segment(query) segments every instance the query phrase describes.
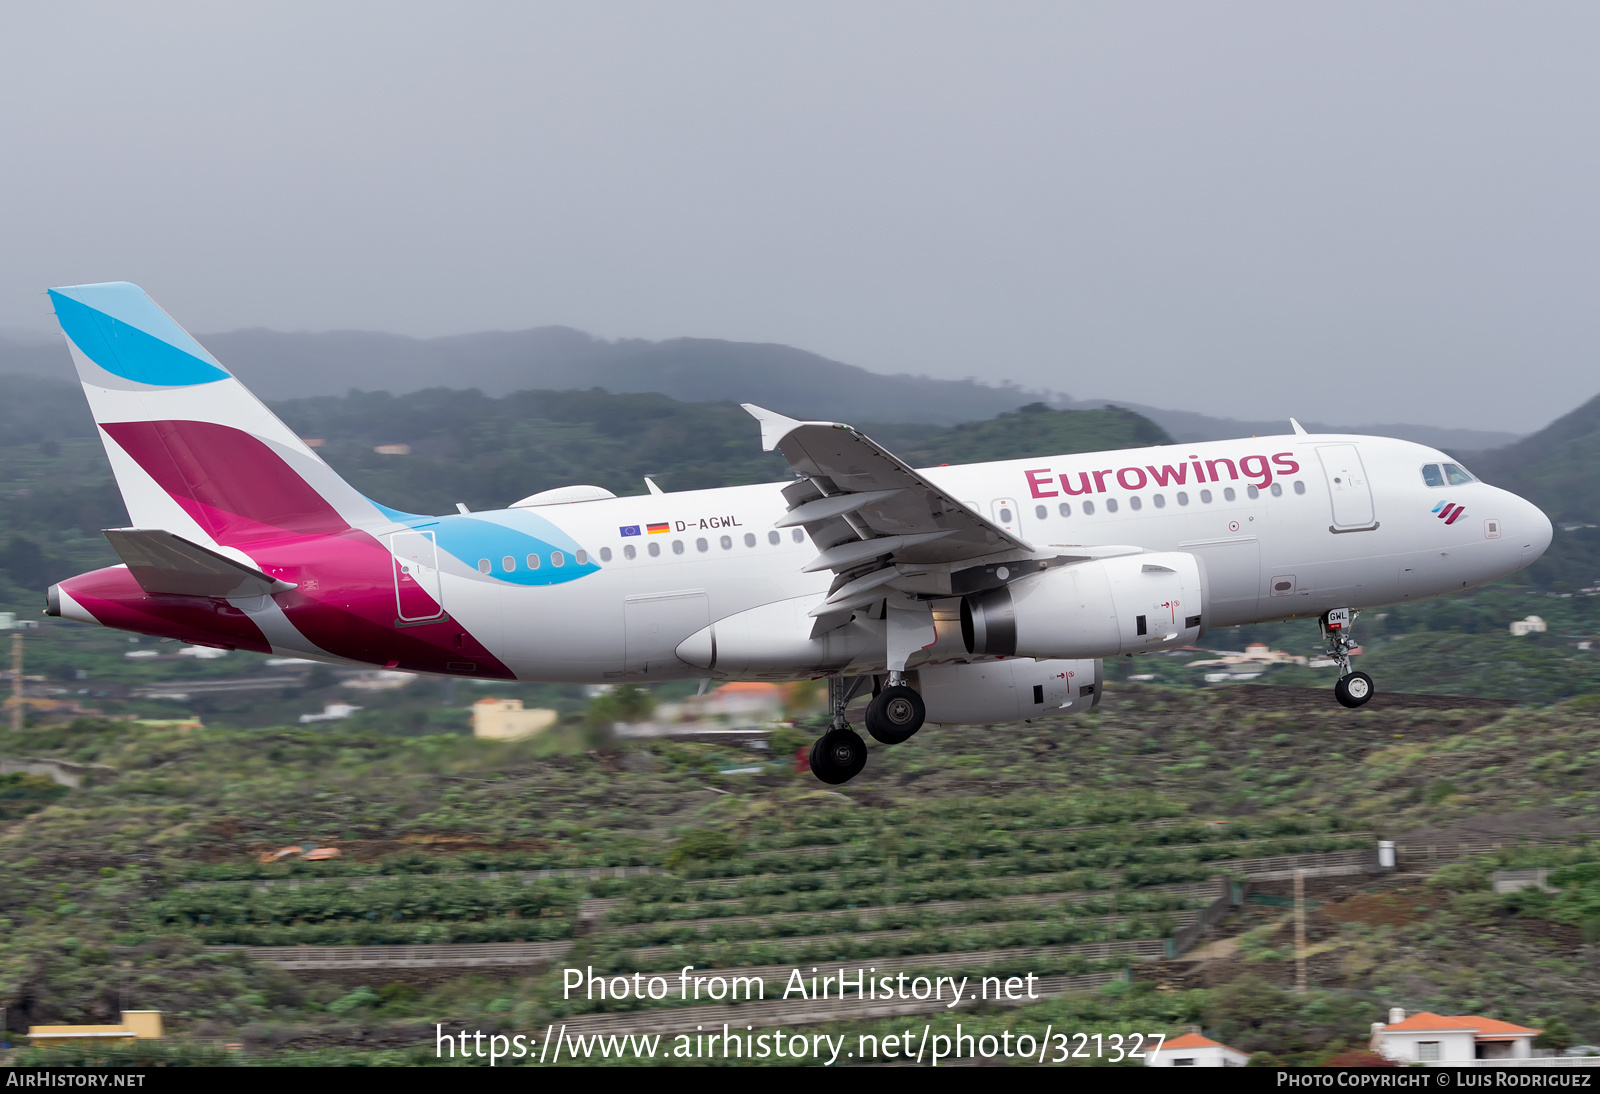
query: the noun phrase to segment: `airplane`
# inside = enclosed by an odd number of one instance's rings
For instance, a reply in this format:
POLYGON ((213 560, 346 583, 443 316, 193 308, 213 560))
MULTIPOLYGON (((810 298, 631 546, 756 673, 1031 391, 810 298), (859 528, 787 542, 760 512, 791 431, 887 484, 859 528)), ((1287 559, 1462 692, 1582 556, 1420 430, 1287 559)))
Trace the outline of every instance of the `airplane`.
POLYGON ((1218 627, 1315 618, 1338 670, 1335 698, 1352 709, 1372 698, 1373 680, 1351 666, 1352 624, 1362 610, 1459 592, 1507 576, 1537 559, 1551 544, 1551 521, 1529 501, 1479 481, 1449 455, 1417 443, 1361 435, 1293 433, 1277 436, 913 469, 850 425, 798 420, 747 403, 766 451, 780 450, 795 474, 792 482, 620 496, 591 485, 545 490, 493 511, 421 516, 389 508, 351 487, 136 285, 106 282, 49 290, 132 525, 104 532, 123 563, 65 579, 47 589, 47 615, 195 644, 476 679, 610 684, 680 680, 828 680, 830 723, 808 755, 817 778, 840 785, 864 769, 868 748, 844 716, 850 701, 871 687, 864 726, 879 743, 901 744, 926 724, 991 724, 1091 709, 1103 695, 1103 659, 1187 647, 1218 627))

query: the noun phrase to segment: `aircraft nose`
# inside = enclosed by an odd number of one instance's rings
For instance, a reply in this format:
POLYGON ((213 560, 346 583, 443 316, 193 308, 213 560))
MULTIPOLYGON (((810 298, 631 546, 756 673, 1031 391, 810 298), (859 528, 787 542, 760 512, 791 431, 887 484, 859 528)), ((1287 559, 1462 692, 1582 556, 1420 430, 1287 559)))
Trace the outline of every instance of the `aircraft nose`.
POLYGON ((1519 498, 1521 510, 1515 532, 1521 544, 1521 566, 1527 566, 1545 553, 1553 540, 1553 526, 1547 515, 1533 503, 1519 498))

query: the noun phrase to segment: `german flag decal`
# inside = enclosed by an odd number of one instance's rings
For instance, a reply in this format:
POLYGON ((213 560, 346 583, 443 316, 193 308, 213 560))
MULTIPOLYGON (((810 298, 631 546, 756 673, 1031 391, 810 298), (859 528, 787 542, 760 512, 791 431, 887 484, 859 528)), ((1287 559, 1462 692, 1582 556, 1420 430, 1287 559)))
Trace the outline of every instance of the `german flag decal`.
POLYGON ((651 535, 668 533, 670 530, 670 523, 651 523, 647 525, 647 532, 651 535))

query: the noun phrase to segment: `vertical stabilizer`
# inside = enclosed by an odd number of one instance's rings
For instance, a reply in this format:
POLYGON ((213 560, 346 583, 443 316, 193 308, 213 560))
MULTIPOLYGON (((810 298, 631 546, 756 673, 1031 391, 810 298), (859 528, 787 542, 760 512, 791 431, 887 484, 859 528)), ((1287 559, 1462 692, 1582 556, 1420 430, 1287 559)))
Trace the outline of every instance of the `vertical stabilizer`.
POLYGON ((337 533, 352 527, 387 525, 389 519, 336 473, 135 284, 116 282, 51 289, 50 295, 134 528, 165 529, 200 544, 233 547, 290 536, 337 533))

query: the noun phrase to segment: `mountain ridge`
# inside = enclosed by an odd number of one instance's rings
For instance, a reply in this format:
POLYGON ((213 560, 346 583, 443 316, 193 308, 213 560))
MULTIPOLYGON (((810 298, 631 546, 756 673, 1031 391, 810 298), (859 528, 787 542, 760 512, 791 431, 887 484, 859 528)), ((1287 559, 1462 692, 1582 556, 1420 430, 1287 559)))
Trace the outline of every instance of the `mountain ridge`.
MULTIPOLYGON (((1288 421, 1236 420, 1112 399, 1077 400, 1060 393, 1030 390, 1015 384, 880 374, 787 345, 697 338, 605 340, 566 326, 546 326, 517 331, 492 331, 427 338, 368 331, 283 332, 260 328, 200 335, 199 340, 267 402, 381 389, 399 395, 440 386, 479 390, 496 397, 524 390, 604 390, 620 394, 657 393, 685 402, 755 402, 793 417, 862 422, 948 425, 985 420, 1036 401, 1061 409, 1098 409, 1107 405, 1126 407, 1156 422, 1180 443, 1287 432, 1288 421)), ((1518 434, 1403 423, 1356 426, 1306 422, 1318 431, 1391 435, 1459 453, 1497 447, 1517 441, 1518 434)), ((63 344, 0 337, 0 373, 71 379, 73 372, 63 344)))

